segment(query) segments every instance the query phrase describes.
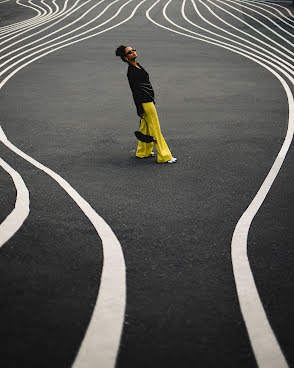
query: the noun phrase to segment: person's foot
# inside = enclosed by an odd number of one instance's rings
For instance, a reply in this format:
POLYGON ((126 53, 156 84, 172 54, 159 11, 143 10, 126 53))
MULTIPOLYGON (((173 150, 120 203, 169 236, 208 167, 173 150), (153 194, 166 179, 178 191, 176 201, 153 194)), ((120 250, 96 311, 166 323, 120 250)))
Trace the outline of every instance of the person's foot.
POLYGON ((155 155, 155 153, 154 152, 150 152, 152 153, 148 156, 141 157, 137 156, 135 157, 141 158, 145 158, 154 157, 155 155))
POLYGON ((177 158, 173 157, 171 159, 167 161, 167 162, 171 164, 177 162, 177 158))

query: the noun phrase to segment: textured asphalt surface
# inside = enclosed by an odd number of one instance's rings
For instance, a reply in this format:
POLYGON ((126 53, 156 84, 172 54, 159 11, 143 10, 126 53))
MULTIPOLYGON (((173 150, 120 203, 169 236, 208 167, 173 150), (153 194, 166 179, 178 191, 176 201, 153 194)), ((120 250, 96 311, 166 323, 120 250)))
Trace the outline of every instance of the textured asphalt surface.
MULTIPOLYGON (((108 223, 121 243, 127 268, 127 302, 125 322, 117 364, 117 368, 136 367, 257 367, 240 310, 232 269, 230 244, 235 225, 261 185, 279 151, 287 130, 288 106, 285 92, 277 78, 256 63, 224 49, 176 34, 155 26, 144 15, 151 3, 141 5, 131 21, 100 35, 57 51, 21 69, 1 90, 1 125, 8 138, 19 148, 66 179, 108 223), (136 47, 139 61, 149 73, 155 93, 157 110, 163 134, 173 154, 178 160, 177 165, 157 164, 155 158, 139 159, 133 157, 137 142, 133 134, 139 123, 126 76, 127 65, 113 54, 121 43, 136 47)), ((1 359, 4 367, 70 367, 90 318, 98 291, 103 259, 101 245, 92 226, 76 205, 51 178, 0 144, 1 157, 21 174, 30 192, 30 214, 21 228, 0 250, 1 330, 1 359)), ((294 183, 293 166, 294 151, 291 147, 280 172, 250 228, 248 244, 248 255, 259 293, 270 322, 290 366, 294 367, 293 298, 294 183)), ((11 177, 1 168, 0 221, 4 220, 14 207, 16 193, 11 177)), ((34 16, 27 8, 20 9, 8 2, 1 4, 0 25, 11 24, 34 16)), ((177 5, 170 7, 170 14, 181 23, 177 5)), ((163 22, 161 13, 153 11, 154 19, 163 22)))

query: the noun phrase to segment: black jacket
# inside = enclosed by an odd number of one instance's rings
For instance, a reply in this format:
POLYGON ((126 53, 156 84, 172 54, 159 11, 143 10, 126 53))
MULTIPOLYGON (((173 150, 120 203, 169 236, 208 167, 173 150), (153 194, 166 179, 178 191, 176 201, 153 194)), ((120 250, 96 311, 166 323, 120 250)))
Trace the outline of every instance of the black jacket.
POLYGON ((154 97, 154 92, 151 84, 149 79, 149 75, 147 71, 138 63, 137 64, 141 69, 138 68, 131 64, 129 64, 127 75, 130 86, 133 96, 134 101, 137 109, 137 114, 139 115, 145 113, 142 104, 144 102, 155 102, 154 97))

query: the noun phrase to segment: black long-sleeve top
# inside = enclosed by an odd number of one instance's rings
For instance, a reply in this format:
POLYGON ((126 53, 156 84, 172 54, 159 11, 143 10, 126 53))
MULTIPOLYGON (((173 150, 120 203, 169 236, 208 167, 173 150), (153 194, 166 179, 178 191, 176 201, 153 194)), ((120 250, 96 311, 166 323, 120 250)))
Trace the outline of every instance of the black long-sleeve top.
POLYGON ((153 89, 149 79, 149 75, 147 71, 138 63, 136 64, 142 69, 140 69, 133 65, 129 63, 127 75, 130 86, 133 96, 134 101, 137 109, 137 114, 139 115, 145 113, 142 104, 144 102, 155 102, 154 97, 155 97, 153 89))

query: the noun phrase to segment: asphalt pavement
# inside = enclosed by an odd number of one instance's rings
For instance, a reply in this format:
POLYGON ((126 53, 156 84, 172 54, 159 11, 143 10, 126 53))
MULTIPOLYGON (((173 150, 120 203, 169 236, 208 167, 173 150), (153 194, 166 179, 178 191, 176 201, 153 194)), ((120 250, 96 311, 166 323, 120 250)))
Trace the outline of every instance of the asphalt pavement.
MULTIPOLYGON (((113 25, 126 19, 137 5, 141 4, 129 20, 98 35, 93 33, 106 29, 107 25, 89 33, 92 37, 56 50, 22 67, 3 84, 0 94, 1 103, 0 124, 7 138, 14 146, 60 176, 73 187, 108 224, 120 243, 126 267, 126 303, 121 339, 115 360, 117 368, 146 367, 227 367, 249 368, 259 366, 241 310, 232 266, 231 243, 236 224, 259 190, 279 153, 288 129, 289 107, 286 91, 278 77, 253 60, 175 26, 165 18, 162 11, 167 2, 135 1, 127 5, 109 24, 113 25), (148 71, 155 94, 156 106, 163 134, 172 153, 178 160, 176 164, 157 164, 155 158, 140 159, 135 157, 137 142, 133 133, 138 127, 139 121, 126 76, 127 65, 114 55, 120 43, 137 48, 138 61, 148 71), (145 13, 156 3, 148 15, 166 29, 149 21, 145 13)), ((0 248, 1 276, 1 360, 4 367, 69 367, 73 365, 90 322, 99 292, 102 271, 104 266, 102 242, 88 218, 56 180, 18 154, 2 141, 0 145, 1 158, 21 175, 30 195, 30 211, 23 224, 0 248)), ((293 165, 294 151, 291 145, 280 170, 250 226, 247 243, 249 263, 266 316, 289 367, 294 367, 293 334, 293 294, 294 186, 293 165)), ((1 55, 19 47, 24 48, 4 57, 1 62, 21 53, 29 42, 46 42, 40 38, 82 16, 93 4, 86 4, 69 17, 41 33, 32 35, 51 23, 42 19, 49 10, 43 4, 40 12, 9 1, 0 3, 0 27, 32 19, 37 15, 43 23, 21 35, 20 30, 7 29, 7 36, 19 35, 3 44, 2 48, 17 41, 10 49, 0 50, 1 55)), ((292 5, 281 4, 279 10, 283 15, 259 2, 259 6, 272 12, 271 18, 289 33, 283 31, 268 19, 258 18, 278 33, 274 33, 243 13, 240 17, 249 24, 241 23, 220 8, 214 7, 215 13, 238 28, 258 37, 274 47, 278 46, 257 34, 250 25, 291 51, 293 35, 292 5)), ((16 186, 6 169, 1 168, 0 220, 2 224, 13 210, 17 197, 16 186)), ((172 1, 166 9, 168 17, 181 26, 210 37, 217 37, 194 27, 182 17, 182 1, 172 1)), ((184 10, 191 21, 206 29, 233 38, 199 18, 190 0, 184 10)), ((203 3, 195 1, 202 14, 214 24, 248 39, 245 35, 213 17, 203 3)), ((124 2, 119 1, 92 24, 101 24, 114 14, 124 2)), ((75 29, 91 19, 93 11, 67 29, 75 36, 83 31, 75 29)), ((225 5, 215 2, 230 12, 229 4, 245 12, 248 3, 229 2, 225 5)), ((294 67, 290 54, 280 47, 281 53, 268 49, 294 67)), ((109 367, 104 363, 89 361, 85 366, 109 367)), ((60 9, 45 1, 58 14, 65 1, 56 1, 60 9)), ((107 0, 96 8, 103 11, 111 2, 107 0)), ((291 92, 293 88, 290 79, 283 75, 291 92)), ((1 73, 1 83, 11 71, 1 73)), ((76 3, 70 0, 67 7, 76 3)))

